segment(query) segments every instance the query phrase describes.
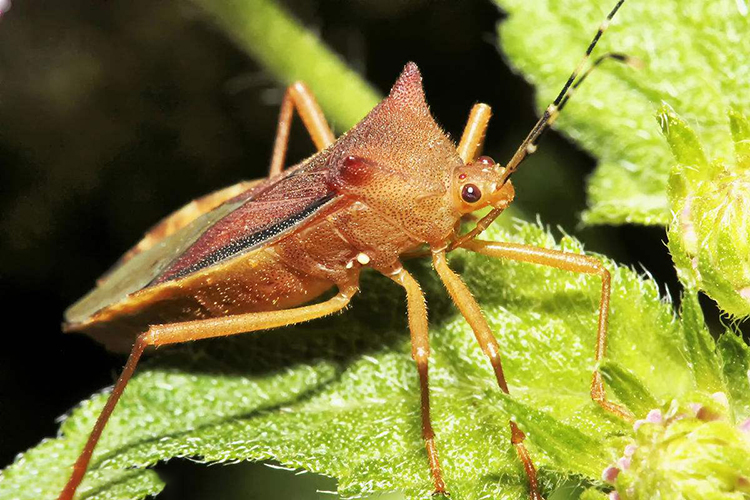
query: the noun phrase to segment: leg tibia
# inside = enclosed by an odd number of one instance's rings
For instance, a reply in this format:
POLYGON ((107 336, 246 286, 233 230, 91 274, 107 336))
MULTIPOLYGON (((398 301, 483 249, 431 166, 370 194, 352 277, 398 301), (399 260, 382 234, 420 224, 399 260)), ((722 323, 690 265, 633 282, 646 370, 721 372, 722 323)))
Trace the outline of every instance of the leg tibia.
POLYGON ((401 267, 397 272, 389 277, 406 289, 407 297, 408 318, 411 336, 412 350, 412 356, 416 363, 420 381, 422 428, 423 437, 435 488, 434 494, 445 494, 446 490, 434 437, 434 432, 431 423, 429 389, 428 363, 430 350, 429 343, 427 313, 424 296, 418 284, 410 274, 401 267))
POLYGON ((479 151, 481 151, 484 141, 488 124, 492 114, 491 109, 488 105, 481 103, 477 103, 472 109, 468 120, 463 132, 458 148, 457 148, 459 155, 465 164, 471 163, 476 157, 479 151))
MULTIPOLYGON (((572 272, 599 276, 602 282, 600 299, 595 352, 595 361, 599 362, 604 358, 606 351, 611 285, 611 277, 609 272, 598 259, 589 256, 556 250, 511 243, 474 240, 463 245, 466 249, 492 257, 543 265, 572 272)), ((627 420, 632 420, 631 414, 624 408, 607 400, 603 383, 599 372, 595 371, 592 377, 591 392, 591 398, 607 411, 627 420)))
MULTIPOLYGON (((453 300, 471 327, 480 346, 491 362, 499 386, 507 395, 509 391, 503 370, 497 342, 489 327, 479 307, 469 290, 457 274, 452 271, 447 263, 444 250, 433 251, 433 263, 435 268, 453 300)), ((538 488, 537 473, 527 449, 523 443, 525 436, 513 421, 510 421, 511 435, 511 441, 522 463, 529 481, 530 499, 535 500, 543 500, 538 488)))
POLYGON ((133 374, 142 354, 146 347, 178 343, 219 336, 225 336, 294 324, 328 315, 343 309, 357 290, 357 286, 353 283, 341 288, 338 295, 322 303, 286 310, 231 316, 205 320, 152 326, 149 331, 138 336, 125 367, 96 422, 94 427, 85 445, 74 466, 70 479, 57 500, 71 500, 84 476, 94 450, 103 430, 119 399, 133 374))
POLYGON ((302 82, 295 82, 288 87, 284 95, 280 111, 275 142, 271 162, 269 177, 273 177, 283 171, 294 108, 298 112, 317 149, 323 150, 334 142, 335 138, 311 90, 302 82))

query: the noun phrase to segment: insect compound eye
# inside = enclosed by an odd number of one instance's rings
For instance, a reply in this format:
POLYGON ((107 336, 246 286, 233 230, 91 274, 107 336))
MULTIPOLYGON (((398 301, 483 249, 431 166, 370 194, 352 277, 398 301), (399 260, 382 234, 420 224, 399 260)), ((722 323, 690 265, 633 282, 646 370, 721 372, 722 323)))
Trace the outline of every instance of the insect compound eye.
POLYGON ((484 166, 490 167, 491 166, 495 165, 495 162, 491 157, 487 156, 481 156, 477 158, 476 162, 484 166))
POLYGON ((480 189, 476 185, 472 184, 467 184, 463 186, 461 194, 462 199, 467 203, 475 203, 480 200, 482 195, 480 189))

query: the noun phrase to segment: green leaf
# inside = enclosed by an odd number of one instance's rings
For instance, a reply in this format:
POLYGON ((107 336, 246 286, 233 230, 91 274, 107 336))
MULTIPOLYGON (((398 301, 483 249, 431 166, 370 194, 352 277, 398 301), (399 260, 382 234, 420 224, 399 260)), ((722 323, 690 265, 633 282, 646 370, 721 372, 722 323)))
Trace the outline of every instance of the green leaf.
POLYGON ((730 402, 737 421, 742 422, 750 417, 750 350, 738 335, 731 331, 727 331, 719 338, 718 348, 723 360, 723 374, 725 378, 730 402))
MULTIPOLYGON (((750 232, 750 172, 744 164, 718 160, 708 163, 697 135, 687 123, 668 106, 664 106, 658 116, 662 128, 677 161, 670 174, 669 185, 669 200, 674 217, 669 229, 669 247, 681 281, 689 288, 700 289, 715 300, 722 309, 729 314, 741 318, 750 315, 750 247, 748 243, 750 232)), ((749 140, 746 117, 731 109, 729 116, 737 161, 744 161, 744 152, 749 140)))
POLYGON ((697 175, 697 179, 704 179, 703 175, 708 167, 708 161, 702 147, 697 135, 689 125, 666 103, 661 106, 658 114, 661 130, 668 142, 672 152, 678 165, 685 167, 691 167, 690 171, 685 173, 697 175))
POLYGON ((544 447, 539 449, 540 453, 545 454, 545 459, 567 473, 584 476, 595 477, 608 465, 608 457, 600 446, 597 437, 585 434, 581 429, 562 423, 557 416, 536 410, 527 405, 521 403, 510 396, 500 393, 499 407, 509 415, 526 435, 529 441, 536 444, 544 443, 544 447))
MULTIPOLYGON (((402 289, 380 275, 364 273, 361 294, 344 314, 296 327, 158 350, 136 373, 103 434, 78 498, 104 500, 143 498, 161 487, 154 473, 141 468, 175 457, 190 457, 203 461, 270 460, 339 478, 339 493, 347 496, 399 490, 409 498, 430 498, 432 487, 420 430, 420 403, 417 374, 411 356, 402 289)), ((481 305, 501 345, 511 398, 499 392, 493 373, 464 319, 457 314, 427 262, 409 263, 428 295, 432 344, 431 385, 433 420, 446 481, 454 499, 500 498, 527 499, 527 480, 509 439, 509 418, 514 417, 528 434, 527 442, 547 494, 566 479, 600 485, 600 469, 619 454, 633 427, 600 409, 589 397, 601 282, 597 278, 534 265, 497 260, 461 251, 452 253, 451 265, 463 275, 481 305)), ((614 277, 608 355, 635 380, 641 392, 663 402, 699 389, 688 361, 685 328, 651 280, 607 261, 614 277)), ((0 498, 55 499, 107 395, 98 394, 75 409, 62 425, 61 436, 44 442, 18 457, 0 476, 0 498)), ((580 243, 566 236, 559 244, 539 226, 520 222, 513 230, 494 226, 486 237, 581 252, 580 243)), ((733 385, 749 363, 745 348, 725 340, 719 354, 728 381, 733 385)), ((650 403, 623 398, 622 402, 641 419, 650 403)), ((615 365, 604 363, 604 371, 611 374, 615 365)), ((748 400, 740 400, 737 409, 747 408, 748 400)), ((621 392, 609 390, 610 398, 621 392)))
MULTIPOLYGON (((667 225, 672 219, 666 194, 668 179, 673 160, 666 142, 651 118, 663 102, 667 102, 694 127, 706 148, 715 157, 730 158, 733 153, 728 108, 747 115, 750 109, 750 36, 750 16, 743 14, 736 0, 671 0, 644 2, 630 0, 625 2, 593 55, 614 51, 639 58, 645 65, 639 70, 613 62, 605 63, 582 85, 559 118, 557 127, 600 161, 589 183, 589 208, 583 217, 587 223, 634 223, 667 225)), ((538 90, 537 102, 541 110, 549 104, 560 90, 615 0, 495 0, 496 4, 510 15, 499 27, 501 47, 511 62, 538 90)))
POLYGON ((746 116, 736 109, 732 108, 729 112, 730 127, 733 140, 735 144, 735 156, 737 167, 744 170, 750 168, 750 121, 746 116))
MULTIPOLYGON (((16 459, 15 464, 0 472, 0 498, 17 500, 33 499, 56 498, 71 470, 60 467, 60 459, 70 460, 71 454, 71 445, 81 447, 83 443, 56 438, 46 440, 16 459)), ((86 480, 78 497, 96 500, 115 498, 120 499, 138 499, 157 494, 163 489, 164 485, 155 472, 149 470, 137 469, 126 470, 122 469, 88 470, 86 480)))
POLYGON ((600 365, 600 371, 606 384, 620 401, 635 414, 640 415, 645 415, 652 409, 657 408, 659 404, 656 399, 636 376, 628 370, 616 362, 612 361, 606 361, 600 365))
POLYGON ((667 104, 663 104, 657 116, 662 131, 669 145, 677 163, 672 169, 667 194, 670 202, 670 206, 674 206, 686 197, 690 191, 694 189, 699 182, 708 178, 709 164, 698 137, 691 127, 667 104))
POLYGON ((725 390, 725 385, 720 367, 720 363, 715 343, 704 322, 702 311, 698 299, 697 291, 689 290, 683 294, 682 305, 682 315, 687 352, 686 356, 695 381, 696 387, 706 392, 711 393, 725 390))

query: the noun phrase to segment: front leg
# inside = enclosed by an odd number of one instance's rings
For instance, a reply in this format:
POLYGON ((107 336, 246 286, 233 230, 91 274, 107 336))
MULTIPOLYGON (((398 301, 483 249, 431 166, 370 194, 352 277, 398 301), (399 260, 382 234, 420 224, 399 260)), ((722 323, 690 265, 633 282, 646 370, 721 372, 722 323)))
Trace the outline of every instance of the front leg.
MULTIPOLYGON (((491 257, 500 258, 543 265, 573 272, 600 276, 602 282, 595 353, 595 359, 598 363, 605 357, 611 287, 611 277, 609 272, 598 259, 584 255, 521 244, 473 240, 464 244, 463 248, 491 257)), ((591 398, 607 411, 627 421, 632 421, 633 417, 630 412, 621 406, 608 400, 600 373, 598 369, 593 372, 591 387, 591 398)))
MULTIPOLYGON (((433 250, 433 264, 454 302, 471 327, 482 350, 489 359, 495 373, 496 379, 501 390, 509 395, 509 390, 502 366, 499 346, 479 306, 468 288, 458 275, 449 268, 446 259, 445 249, 433 250)), ((523 443, 525 435, 512 419, 510 423, 511 433, 511 441, 522 463, 529 482, 530 500, 544 500, 539 491, 537 472, 528 451, 523 443)))

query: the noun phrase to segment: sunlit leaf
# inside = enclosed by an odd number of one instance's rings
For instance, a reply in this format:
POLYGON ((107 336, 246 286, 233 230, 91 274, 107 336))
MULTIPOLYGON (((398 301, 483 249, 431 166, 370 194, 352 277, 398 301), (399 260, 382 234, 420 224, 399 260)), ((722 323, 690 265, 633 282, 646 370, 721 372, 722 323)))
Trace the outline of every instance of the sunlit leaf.
MULTIPOLYGON (((382 491, 404 491, 409 498, 430 498, 432 486, 421 436, 418 381, 410 350, 402 291, 388 279, 365 272, 361 294, 344 314, 298 327, 162 349, 151 357, 131 382, 104 433, 78 498, 103 500, 142 498, 161 487, 154 473, 140 468, 178 456, 210 462, 271 459, 293 468, 302 468, 338 478, 340 494, 350 496, 382 491)), ((593 404, 589 395, 595 340, 600 281, 596 278, 533 265, 494 260, 460 251, 451 259, 478 298, 501 345, 512 397, 502 395, 467 323, 456 312, 429 266, 415 261, 410 266, 428 293, 433 349, 431 371, 433 419, 447 483, 454 499, 527 498, 525 474, 509 441, 509 419, 512 415, 528 434, 527 443, 547 493, 569 478, 599 486, 600 470, 619 453, 632 427, 593 404)), ((637 402, 621 398, 641 418, 653 399, 662 402, 699 389, 687 360, 690 355, 686 331, 703 323, 699 315, 691 314, 688 330, 675 315, 671 305, 659 297, 656 284, 628 269, 608 264, 614 275, 609 356, 646 395, 637 402)), ((0 498, 53 499, 60 489, 107 395, 101 393, 80 405, 62 425, 62 436, 44 442, 24 454, 0 475, 0 498)), ((492 228, 487 237, 550 247, 557 245, 541 227, 524 223, 511 230, 492 228)), ((727 379, 741 377, 748 358, 722 363, 727 379)), ((747 351, 733 340, 717 351, 719 357, 747 351)), ((737 413, 748 411, 747 397, 729 390, 730 399, 738 398, 737 413)), ((559 247, 580 252, 580 244, 566 236, 559 247)), ((605 365, 605 373, 613 374, 612 365, 605 365)))
MULTIPOLYGON (((750 41, 750 21, 744 0, 687 0, 641 1, 627 0, 594 53, 595 57, 610 51, 636 57, 643 62, 643 69, 637 69, 610 61, 602 65, 580 88, 558 121, 558 128, 596 158, 599 164, 589 183, 589 209, 584 215, 585 222, 619 224, 628 222, 666 225, 671 219, 666 190, 673 159, 668 146, 652 118, 663 101, 673 107, 696 131, 714 157, 731 157, 733 153, 728 110, 733 108, 747 115, 750 109, 750 41)), ((540 108, 546 107, 560 90, 615 0, 494 0, 510 16, 500 24, 500 46, 511 62, 538 90, 537 101, 540 108)))

